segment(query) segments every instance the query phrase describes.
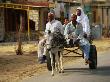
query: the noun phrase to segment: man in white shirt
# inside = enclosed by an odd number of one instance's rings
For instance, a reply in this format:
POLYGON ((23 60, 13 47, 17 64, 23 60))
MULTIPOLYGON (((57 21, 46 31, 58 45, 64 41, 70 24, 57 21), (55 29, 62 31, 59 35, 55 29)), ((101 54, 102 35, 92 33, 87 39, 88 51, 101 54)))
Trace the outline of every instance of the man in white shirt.
MULTIPOLYGON (((63 34, 63 31, 65 31, 63 30, 63 26, 60 21, 57 20, 55 20, 55 14, 54 11, 52 11, 48 13, 48 23, 46 24, 45 34, 47 34, 50 31, 52 34, 53 32, 60 32, 61 34, 63 34)), ((39 45, 38 48, 40 49, 38 50, 38 60, 40 63, 43 63, 45 60, 46 59, 46 56, 45 56, 46 55, 46 48, 43 46, 42 45, 40 46, 40 44, 45 43, 45 42, 42 42, 46 40, 41 40, 41 41, 40 40, 38 45, 39 45), (42 47, 41 46, 42 46, 42 47), (40 47, 40 48, 39 48, 40 47)), ((44 38, 45 39, 45 38, 44 38)))
POLYGON ((77 10, 76 14, 77 12, 77 22, 81 23, 83 27, 83 31, 87 36, 88 38, 90 35, 90 29, 89 20, 87 16, 84 12, 82 8, 80 7, 78 7, 77 10))
POLYGON ((56 20, 55 21, 55 16, 54 11, 52 11, 48 13, 48 23, 46 25, 45 33, 49 33, 48 32, 49 29, 53 34, 53 32, 57 32, 57 31, 61 33, 62 35, 63 33, 63 26, 60 21, 56 20))

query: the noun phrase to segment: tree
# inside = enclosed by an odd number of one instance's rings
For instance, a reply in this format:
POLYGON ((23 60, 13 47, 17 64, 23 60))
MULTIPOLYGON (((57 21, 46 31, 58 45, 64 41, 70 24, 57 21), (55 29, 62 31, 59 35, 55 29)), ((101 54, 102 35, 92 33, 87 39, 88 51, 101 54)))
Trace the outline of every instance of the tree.
POLYGON ((20 15, 20 20, 18 32, 18 36, 17 47, 16 54, 18 55, 22 55, 23 54, 22 47, 22 45, 21 35, 22 29, 22 15, 20 15))

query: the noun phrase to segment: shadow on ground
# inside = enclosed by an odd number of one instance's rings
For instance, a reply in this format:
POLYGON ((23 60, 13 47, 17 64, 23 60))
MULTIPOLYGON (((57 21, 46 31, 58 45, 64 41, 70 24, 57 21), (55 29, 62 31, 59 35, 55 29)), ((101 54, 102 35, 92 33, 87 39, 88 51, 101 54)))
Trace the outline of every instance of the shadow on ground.
POLYGON ((65 73, 79 73, 85 75, 93 75, 106 76, 110 76, 110 66, 101 66, 96 69, 82 68, 70 68, 64 69, 65 73))

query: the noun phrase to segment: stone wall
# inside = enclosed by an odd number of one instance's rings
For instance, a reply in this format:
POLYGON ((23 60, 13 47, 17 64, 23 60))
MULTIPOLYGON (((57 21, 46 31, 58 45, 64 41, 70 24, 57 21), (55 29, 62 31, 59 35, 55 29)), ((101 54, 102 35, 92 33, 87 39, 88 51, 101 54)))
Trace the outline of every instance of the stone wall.
POLYGON ((38 30, 39 28, 38 29, 39 25, 39 10, 30 10, 29 13, 29 19, 33 21, 34 23, 35 21, 35 30, 38 30))

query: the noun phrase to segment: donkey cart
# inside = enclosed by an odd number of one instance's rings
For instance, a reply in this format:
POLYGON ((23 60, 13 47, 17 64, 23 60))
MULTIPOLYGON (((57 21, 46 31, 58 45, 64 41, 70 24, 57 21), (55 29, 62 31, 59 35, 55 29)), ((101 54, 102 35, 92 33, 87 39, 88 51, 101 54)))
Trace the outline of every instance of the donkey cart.
MULTIPOLYGON (((96 69, 97 67, 97 53, 96 46, 91 44, 90 47, 89 60, 92 62, 90 63, 89 64, 89 69, 96 69)), ((69 46, 68 48, 67 46, 63 49, 66 51, 63 55, 63 56, 67 55, 71 53, 78 55, 78 57, 80 57, 84 58, 84 55, 82 51, 80 48, 81 47, 76 46, 72 45, 74 46, 69 46), (79 54, 78 50, 80 50, 81 51, 79 54), (69 49, 70 48, 72 49, 69 49)), ((49 54, 48 52, 46 56, 47 60, 47 68, 50 72, 52 70, 51 63, 51 59, 49 54)), ((54 59, 53 58, 54 65, 55 67, 55 56, 53 53, 53 57, 54 59)), ((59 53, 60 53, 60 52, 59 51, 59 53)))
MULTIPOLYGON (((63 70, 63 65, 62 63, 63 59, 62 59, 64 55, 69 55, 69 53, 76 53, 74 54, 79 55, 84 58, 84 56, 82 48, 81 48, 79 43, 81 42, 79 41, 83 41, 79 38, 77 39, 69 39, 69 43, 64 37, 61 33, 54 33, 52 34, 48 34, 47 41, 46 39, 47 52, 46 56, 47 60, 47 68, 50 72, 52 69, 52 74, 55 67, 56 68, 60 69, 61 72, 63 72, 64 68, 63 70), (81 52, 80 54, 78 51, 79 49, 81 52), (68 48, 72 48, 71 50, 68 48), (66 51, 64 54, 64 50, 66 51)), ((90 64, 89 62, 89 68, 92 69, 96 69, 97 67, 97 53, 96 46, 94 45, 92 45, 92 39, 90 36, 90 39, 87 38, 88 39, 90 44, 89 59, 91 62, 90 64)), ((84 36, 86 39, 86 35, 84 36)))

